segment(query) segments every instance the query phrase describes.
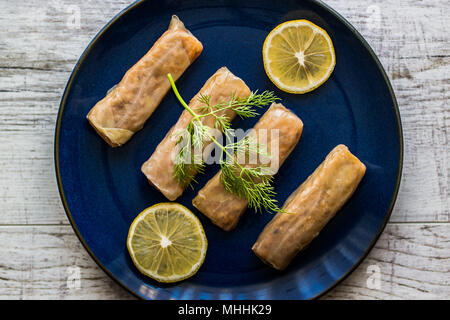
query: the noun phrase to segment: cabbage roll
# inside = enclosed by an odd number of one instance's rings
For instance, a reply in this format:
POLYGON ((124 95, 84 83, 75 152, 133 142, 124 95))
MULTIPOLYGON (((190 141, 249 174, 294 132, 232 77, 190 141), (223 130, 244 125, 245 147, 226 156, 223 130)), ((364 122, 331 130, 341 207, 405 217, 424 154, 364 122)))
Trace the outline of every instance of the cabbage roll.
POLYGON ((280 212, 269 222, 260 235, 252 249, 257 256, 263 261, 274 268, 280 270, 286 268, 293 258, 315 238, 328 222, 353 194, 364 175, 366 168, 364 164, 350 152, 346 146, 339 145, 331 151, 323 162, 287 200, 282 208, 286 213, 280 212))
MULTIPOLYGON (((267 152, 273 157, 278 157, 278 165, 273 172, 275 174, 278 169, 287 158, 298 142, 302 133, 303 127, 302 121, 293 113, 286 108, 281 104, 273 103, 257 123, 249 134, 255 136, 256 140, 260 142, 260 147, 264 148, 259 137, 260 133, 264 131, 267 136, 266 144, 267 152), (269 133, 274 129, 278 129, 278 150, 272 150, 272 135, 269 133)), ((237 224, 242 214, 246 211, 248 204, 246 200, 226 190, 221 180, 221 171, 219 171, 199 192, 192 202, 193 206, 209 218, 215 224, 226 231, 233 229, 237 224)), ((250 167, 250 164, 245 165, 250 167)))
POLYGON ((131 138, 133 134, 141 129, 171 87, 167 77, 168 72, 172 74, 173 78, 177 80, 194 60, 199 56, 203 49, 202 43, 188 31, 178 17, 173 15, 168 30, 159 38, 148 52, 132 67, 126 73, 120 82, 108 92, 104 98, 98 102, 90 111, 87 116, 89 122, 100 136, 112 147, 121 146, 131 138))
MULTIPOLYGON (((179 151, 177 144, 179 137, 177 133, 187 128, 187 127, 193 116, 185 109, 176 123, 170 130, 165 137, 156 148, 152 155, 142 166, 141 170, 147 178, 151 185, 158 189, 168 199, 172 201, 176 199, 183 193, 189 182, 180 182, 175 176, 175 163, 176 157, 179 151)), ((214 105, 220 102, 228 102, 232 96, 243 98, 247 97, 252 93, 244 81, 232 74, 226 67, 222 67, 212 76, 207 81, 198 93, 190 100, 189 107, 196 112, 203 104, 197 99, 202 95, 211 97, 210 104, 214 105)), ((208 116, 200 119, 204 124, 214 129, 214 116, 208 116)), ((225 115, 231 121, 236 115, 234 111, 228 109, 223 111, 218 112, 217 115, 225 115)), ((205 141, 206 146, 210 141, 205 141)), ((194 175, 196 173, 191 171, 194 175)))

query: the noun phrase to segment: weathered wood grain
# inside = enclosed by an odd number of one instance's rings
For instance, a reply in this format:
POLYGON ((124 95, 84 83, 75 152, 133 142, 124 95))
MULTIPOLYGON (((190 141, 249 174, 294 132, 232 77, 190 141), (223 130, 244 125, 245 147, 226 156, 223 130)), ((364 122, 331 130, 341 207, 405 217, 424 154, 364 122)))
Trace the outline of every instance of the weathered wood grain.
POLYGON ((117 299, 132 298, 129 294, 106 275, 95 263, 81 245, 70 226, 0 226, 0 233, 0 288, 0 299, 117 299), (80 287, 70 284, 72 273, 71 268, 80 268, 80 287))
POLYGON ((397 209, 391 220, 399 222, 412 221, 449 221, 450 204, 449 173, 448 161, 449 155, 449 129, 450 109, 448 105, 450 86, 450 36, 444 30, 449 27, 450 5, 449 1, 417 1, 402 0, 394 1, 326 1, 352 23, 365 38, 374 50, 385 68, 394 88, 399 106, 403 124, 405 152, 403 178, 397 204, 397 209))
POLYGON ((450 227, 448 223, 440 224, 389 224, 374 248, 360 266, 342 283, 324 297, 330 299, 450 299, 450 241, 449 237, 450 227), (368 278, 373 274, 369 271, 374 267, 380 269, 380 288, 367 287, 368 278))
MULTIPOLYGON (((131 2, 120 0, 94 1, 50 0, 14 1, 0 0, 0 244, 0 298, 129 298, 128 294, 109 279, 94 263, 78 242, 62 209, 55 181, 53 161, 53 135, 60 98, 71 71, 84 48, 106 22, 131 2), (80 265, 83 280, 81 290, 70 291, 66 285, 67 267, 73 264, 80 265), (75 15, 80 12, 79 26, 75 15)), ((449 126, 450 110, 448 103, 450 87, 450 36, 448 32, 450 11, 450 2, 445 0, 416 1, 412 0, 362 1, 358 0, 327 0, 329 4, 351 22, 366 39, 379 57, 391 80, 397 97, 403 122, 405 149, 403 179, 398 199, 389 226, 374 250, 355 273, 325 298, 450 298, 448 273, 449 269, 450 207, 449 166, 449 126), (381 290, 367 289, 367 266, 378 264, 382 273, 381 290)))
MULTIPOLYGON (((133 297, 107 277, 84 250, 69 226, 1 226, 0 233, 0 298, 15 298, 27 299, 40 298, 73 299, 102 298, 127 299, 133 297), (81 282, 79 290, 67 285, 71 274, 69 268, 80 267, 81 282)), ((450 240, 442 235, 448 233, 449 224, 399 224, 388 226, 375 248, 361 266, 345 281, 324 298, 331 299, 349 299, 353 298, 372 299, 403 299, 407 298, 440 299, 450 296, 450 240), (380 289, 368 289, 367 284, 368 275, 367 270, 370 265, 379 266, 381 274, 380 289)))

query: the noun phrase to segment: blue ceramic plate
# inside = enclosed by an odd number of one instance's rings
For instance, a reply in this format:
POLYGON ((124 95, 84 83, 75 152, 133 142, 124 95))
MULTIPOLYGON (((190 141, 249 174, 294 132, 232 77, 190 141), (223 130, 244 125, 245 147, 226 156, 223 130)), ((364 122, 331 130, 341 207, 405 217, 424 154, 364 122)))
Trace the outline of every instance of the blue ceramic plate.
MULTIPOLYGON (((314 1, 232 1, 189 1, 153 0, 134 4, 122 12, 101 30, 82 55, 69 80, 62 100, 57 122, 55 142, 55 157, 57 178, 64 207, 78 237, 97 263, 114 279, 137 296, 148 299, 308 299, 322 295, 348 275, 365 257, 381 233, 391 213, 400 182, 402 162, 402 134, 399 114, 392 88, 380 63, 368 45, 352 26, 334 11, 322 3, 314 1), (131 261, 126 248, 126 237, 131 222, 144 208, 167 200, 149 184, 139 169, 181 114, 182 108, 170 91, 142 130, 121 148, 111 148, 92 130, 85 117, 88 112, 139 58, 143 56, 167 27, 172 14, 176 14, 204 45, 204 52, 176 83, 187 101, 219 67, 226 66, 253 89, 272 90, 283 99, 282 103, 298 115, 304 122, 304 131, 299 143, 276 177, 275 184, 278 202, 282 203, 313 171, 336 144, 344 144, 367 165, 367 173, 353 197, 306 250, 300 253, 284 272, 275 271, 263 264, 251 251, 252 245, 263 228, 272 217, 269 213, 257 214, 248 210, 233 232, 223 232, 192 207, 191 201, 198 191, 217 171, 217 166, 208 167, 205 175, 200 176, 194 190, 187 190, 178 201, 197 213, 205 229, 209 244, 206 260, 197 275, 181 283, 162 285, 140 274, 131 261), (274 27, 286 20, 307 19, 327 30, 334 44, 337 59, 336 68, 328 81, 313 92, 303 95, 288 94, 280 91, 270 82, 264 72, 261 52, 264 39, 274 27)), ((251 128, 255 120, 235 121, 235 127, 251 128)))

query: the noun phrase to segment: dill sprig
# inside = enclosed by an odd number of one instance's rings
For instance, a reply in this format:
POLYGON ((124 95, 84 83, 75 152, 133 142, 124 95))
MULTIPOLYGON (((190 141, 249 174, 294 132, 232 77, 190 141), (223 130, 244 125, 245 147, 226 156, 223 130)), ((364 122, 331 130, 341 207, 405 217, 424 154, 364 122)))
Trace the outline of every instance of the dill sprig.
POLYGON ((176 167, 175 174, 176 179, 185 183, 196 182, 194 178, 197 173, 203 173, 204 171, 205 164, 202 157, 202 152, 194 152, 197 150, 203 150, 204 144, 204 137, 207 133, 209 127, 201 125, 201 122, 194 121, 188 124, 186 131, 175 133, 179 136, 175 145, 179 147, 179 151, 176 157, 175 162, 176 167))
POLYGON ((232 133, 230 119, 221 112, 230 109, 242 118, 249 118, 258 115, 256 108, 260 108, 279 100, 272 92, 265 91, 260 94, 256 91, 243 98, 232 95, 228 102, 220 102, 214 105, 211 104, 211 97, 206 95, 199 95, 198 100, 201 104, 195 111, 190 108, 180 95, 170 74, 168 74, 169 81, 177 98, 183 106, 193 117, 186 129, 179 132, 176 146, 180 147, 175 162, 175 176, 180 182, 188 184, 195 181, 194 177, 197 172, 203 173, 205 165, 202 152, 205 142, 211 141, 221 149, 220 166, 222 170, 221 181, 227 191, 247 200, 248 206, 262 212, 262 208, 274 212, 281 211, 274 197, 276 194, 272 185, 272 176, 268 167, 259 165, 251 166, 244 166, 239 163, 235 155, 243 154, 247 157, 252 154, 263 155, 256 140, 249 135, 237 142, 224 145, 218 142, 210 132, 210 128, 202 123, 201 118, 209 116, 214 116, 214 127, 222 132, 229 138, 232 133))
MULTIPOLYGON (((270 169, 266 166, 257 165, 253 166, 243 166, 234 158, 231 160, 222 158, 220 164, 222 172, 221 176, 221 180, 226 190, 237 195, 242 198, 246 199, 250 208, 254 208, 257 211, 262 211, 262 208, 275 212, 279 212, 280 210, 274 197, 276 194, 272 185, 272 175, 270 169)), ((231 150, 233 154, 247 158, 252 155, 265 156, 271 156, 262 151, 255 138, 251 136, 246 136, 241 140, 224 146, 226 150, 231 150)))

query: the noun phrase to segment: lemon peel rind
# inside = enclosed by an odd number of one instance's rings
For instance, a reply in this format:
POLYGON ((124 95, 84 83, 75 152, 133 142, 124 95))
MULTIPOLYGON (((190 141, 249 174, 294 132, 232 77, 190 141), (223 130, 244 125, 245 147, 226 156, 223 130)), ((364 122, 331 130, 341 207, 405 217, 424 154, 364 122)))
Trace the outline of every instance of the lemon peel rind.
POLYGON ((335 51, 330 37, 325 30, 308 20, 301 19, 299 20, 292 20, 282 23, 273 29, 266 38, 263 45, 263 63, 266 74, 274 85, 282 91, 295 94, 302 94, 310 92, 317 88, 328 80, 334 70, 336 63, 335 51), (302 26, 307 26, 312 28, 313 33, 320 33, 326 40, 331 51, 331 63, 327 73, 318 81, 309 86, 300 88, 283 84, 278 78, 271 74, 270 69, 268 65, 271 61, 268 57, 269 46, 267 45, 275 35, 280 34, 286 27, 299 27, 302 26))
POLYGON ((127 248, 134 265, 143 274, 159 282, 168 283, 178 282, 191 277, 196 274, 205 260, 208 243, 203 227, 198 219, 191 211, 181 204, 168 202, 165 202, 156 204, 145 209, 134 219, 130 227, 127 238, 127 248), (186 273, 182 275, 175 275, 168 277, 162 277, 149 270, 142 267, 137 261, 134 254, 131 243, 131 236, 139 222, 158 207, 169 207, 167 206, 182 208, 181 212, 197 225, 198 229, 200 232, 202 240, 201 255, 199 261, 191 266, 193 267, 186 273))

